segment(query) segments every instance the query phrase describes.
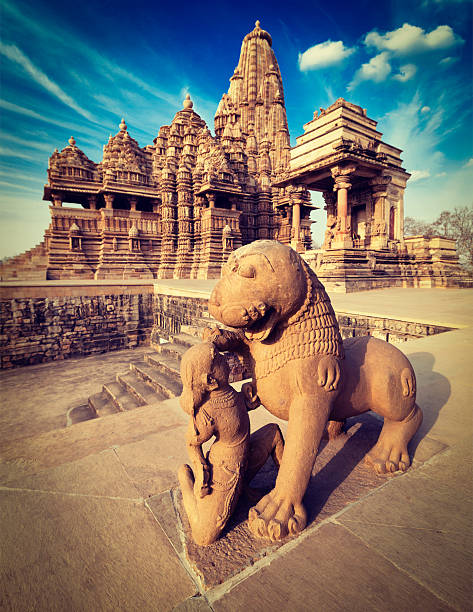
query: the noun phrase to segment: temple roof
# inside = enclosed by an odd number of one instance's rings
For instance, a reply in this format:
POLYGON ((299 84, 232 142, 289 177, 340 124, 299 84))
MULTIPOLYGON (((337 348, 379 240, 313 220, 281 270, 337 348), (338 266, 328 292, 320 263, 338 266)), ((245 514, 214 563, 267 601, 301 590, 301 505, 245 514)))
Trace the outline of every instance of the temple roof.
POLYGON ((215 133, 219 139, 230 133, 229 123, 233 134, 237 125, 237 131, 246 137, 251 136, 251 150, 258 154, 264 141, 268 140, 270 147, 271 167, 279 168, 282 158, 287 161, 287 150, 289 146, 289 136, 286 112, 284 101, 284 92, 280 70, 272 45, 271 36, 256 22, 255 28, 243 39, 238 64, 231 79, 228 92, 223 94, 215 115, 215 133))

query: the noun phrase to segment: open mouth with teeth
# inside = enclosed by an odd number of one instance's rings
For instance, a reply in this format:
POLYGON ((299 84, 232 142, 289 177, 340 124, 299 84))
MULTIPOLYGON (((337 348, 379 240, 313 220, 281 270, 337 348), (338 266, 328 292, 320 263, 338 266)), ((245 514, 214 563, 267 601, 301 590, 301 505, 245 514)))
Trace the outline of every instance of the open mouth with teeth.
POLYGON ((278 315, 277 311, 270 307, 262 316, 258 316, 258 318, 246 324, 244 328, 244 332, 247 339, 251 341, 263 341, 268 338, 278 320, 278 315))

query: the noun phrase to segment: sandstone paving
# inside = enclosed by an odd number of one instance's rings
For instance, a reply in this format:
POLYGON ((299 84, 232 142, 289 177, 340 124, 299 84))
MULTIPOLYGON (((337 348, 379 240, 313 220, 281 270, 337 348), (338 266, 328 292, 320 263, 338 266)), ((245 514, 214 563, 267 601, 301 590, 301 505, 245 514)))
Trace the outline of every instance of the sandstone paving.
POLYGON ((340 525, 326 524, 306 537, 301 537, 299 543, 285 551, 228 591, 216 600, 210 599, 215 612, 251 609, 275 612, 290 610, 305 611, 321 610, 326 611, 338 611, 342 610, 395 612, 418 610, 440 611, 453 610, 450 606, 441 600, 407 574, 340 525))
POLYGON ((195 596, 182 602, 174 608, 173 612, 211 612, 212 610, 207 601, 204 597, 195 597, 195 596))
POLYGON ((25 490, 46 492, 65 493, 77 495, 137 499, 141 498, 140 493, 126 473, 123 466, 120 462, 114 449, 108 449, 97 454, 90 455, 76 461, 67 462, 57 466, 10 480, 3 484, 6 490, 25 490))
POLYGON ((166 408, 166 402, 155 405, 148 405, 129 412, 115 414, 99 419, 95 419, 66 428, 54 430, 29 438, 15 440, 10 444, 4 443, 0 451, 0 481, 5 482, 20 475, 37 472, 43 469, 64 464, 99 452, 108 448, 142 440, 151 434, 167 431, 169 436, 173 430, 181 428, 186 418, 181 411, 166 408))
POLYGON ((349 508, 336 519, 367 544, 417 580, 432 592, 459 611, 470 609, 472 600, 473 552, 472 447, 471 438, 467 437, 460 443, 434 458, 427 464, 397 480, 394 487, 392 482, 372 496, 349 508))
POLYGON ((176 557, 166 537, 142 501, 89 496, 2 489, 0 493, 2 509, 2 566, 0 590, 0 607, 4 610, 33 610, 37 611, 68 610, 168 610, 196 593, 195 585, 176 557))
POLYGON ((187 424, 147 436, 145 439, 119 446, 116 452, 127 474, 135 484, 143 497, 147 498, 169 489, 177 484, 177 470, 180 465, 188 461, 185 439, 187 424))

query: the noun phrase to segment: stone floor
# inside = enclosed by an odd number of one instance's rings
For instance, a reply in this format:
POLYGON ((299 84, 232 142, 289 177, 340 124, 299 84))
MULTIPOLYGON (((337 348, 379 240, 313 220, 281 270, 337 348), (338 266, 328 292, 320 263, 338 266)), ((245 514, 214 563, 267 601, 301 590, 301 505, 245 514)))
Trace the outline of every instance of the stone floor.
MULTIPOLYGON (((176 469, 185 459, 184 436, 187 418, 174 400, 66 427, 67 413, 133 359, 142 359, 137 350, 24 368, 0 373, 1 400, 0 423, 0 539, 1 545, 0 610, 234 610, 430 610, 472 610, 472 442, 473 370, 471 356, 473 333, 473 290, 381 290, 359 294, 334 295, 336 310, 432 322, 458 328, 454 331, 409 342, 402 347, 413 363, 418 381, 418 401, 424 412, 424 422, 413 443, 414 465, 408 473, 384 478, 374 477, 360 462, 381 424, 372 416, 353 422, 348 437, 323 447, 306 497, 312 522, 301 536, 276 546, 245 541, 244 504, 224 538, 212 549, 198 550, 186 541, 186 527, 176 486, 176 469)), ((252 412, 252 429, 274 419, 264 409, 252 412)), ((275 477, 269 463, 261 481, 275 477)))

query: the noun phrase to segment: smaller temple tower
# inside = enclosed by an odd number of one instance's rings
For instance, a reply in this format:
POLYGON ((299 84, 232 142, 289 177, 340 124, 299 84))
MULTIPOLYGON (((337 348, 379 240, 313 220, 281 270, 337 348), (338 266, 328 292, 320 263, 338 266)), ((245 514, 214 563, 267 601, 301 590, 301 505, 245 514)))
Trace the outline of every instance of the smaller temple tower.
MULTIPOLYGON (((434 269, 432 261, 420 269, 404 239, 404 191, 410 175, 402 166, 401 150, 382 141, 382 135, 376 128, 378 123, 367 116, 366 110, 339 97, 330 107, 315 112, 312 120, 304 125, 304 134, 296 139, 297 144, 291 150, 290 164, 272 184, 290 190, 300 185, 323 193, 327 215, 324 243, 319 253, 307 253, 306 257, 329 290, 354 291, 394 285, 403 286, 417 285, 434 286, 455 282, 453 276, 459 273, 458 263, 451 260, 451 248, 445 260, 451 262, 440 275, 438 266, 434 269)), ((300 212, 292 205, 293 218, 298 218, 300 212)))

